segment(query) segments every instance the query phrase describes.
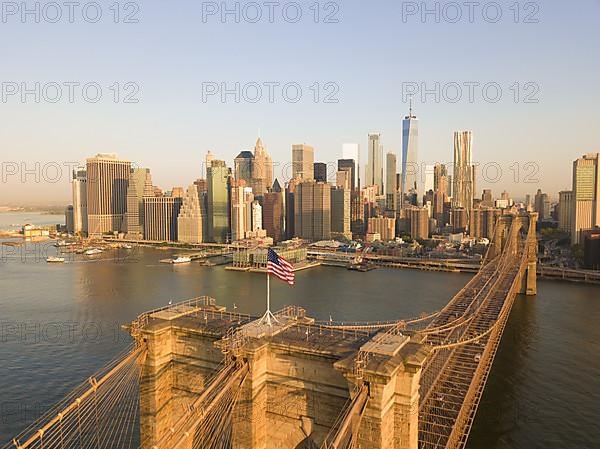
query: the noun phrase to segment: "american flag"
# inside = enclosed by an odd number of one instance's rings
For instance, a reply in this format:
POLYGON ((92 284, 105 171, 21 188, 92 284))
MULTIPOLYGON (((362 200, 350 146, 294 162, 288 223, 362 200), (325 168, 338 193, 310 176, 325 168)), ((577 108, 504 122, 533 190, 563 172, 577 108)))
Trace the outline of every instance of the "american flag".
POLYGON ((294 278, 293 265, 281 257, 272 249, 268 249, 267 274, 273 274, 283 281, 286 282, 290 285, 294 286, 294 278))

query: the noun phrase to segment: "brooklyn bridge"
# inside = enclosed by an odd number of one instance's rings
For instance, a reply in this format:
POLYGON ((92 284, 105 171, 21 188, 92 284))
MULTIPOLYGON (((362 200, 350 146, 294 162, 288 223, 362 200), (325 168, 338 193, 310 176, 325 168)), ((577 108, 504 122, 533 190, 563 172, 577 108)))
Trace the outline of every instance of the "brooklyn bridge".
POLYGON ((130 448, 155 449, 294 449, 306 448, 419 449, 464 449, 513 303, 519 294, 536 295, 536 214, 502 215, 479 272, 439 311, 418 317, 387 322, 338 323, 316 321, 301 307, 289 306, 276 313, 272 327, 251 316, 227 310, 211 298, 201 297, 147 312, 126 326, 133 338, 132 346, 80 385, 52 409, 13 439, 4 449, 130 448))

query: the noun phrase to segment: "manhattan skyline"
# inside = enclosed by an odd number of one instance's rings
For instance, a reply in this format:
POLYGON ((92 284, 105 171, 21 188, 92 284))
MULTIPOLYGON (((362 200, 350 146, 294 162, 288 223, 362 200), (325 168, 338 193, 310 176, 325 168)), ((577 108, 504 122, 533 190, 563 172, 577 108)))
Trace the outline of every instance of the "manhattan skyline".
MULTIPOLYGON (((275 163, 288 163, 291 144, 306 143, 314 147, 319 161, 336 162, 344 142, 360 143, 362 160, 366 162, 367 134, 374 130, 381 133, 385 151, 393 151, 401 160, 402 138, 401 120, 409 108, 403 85, 447 86, 451 83, 498 83, 504 96, 496 104, 484 100, 479 89, 472 104, 465 98, 452 104, 447 91, 437 103, 431 94, 423 100, 421 93, 413 95, 414 112, 420 118, 419 163, 451 162, 454 130, 471 129, 474 134, 473 158, 476 163, 498 162, 505 172, 500 182, 491 186, 479 181, 478 189, 507 190, 517 198, 541 188, 556 199, 558 192, 570 186, 570 172, 563 168, 581 154, 599 150, 593 133, 598 124, 595 106, 599 88, 595 80, 599 62, 594 55, 594 34, 599 22, 600 3, 587 0, 574 6, 552 1, 540 4, 535 23, 524 23, 524 4, 519 23, 515 23, 506 3, 502 20, 492 24, 476 15, 473 24, 464 19, 458 23, 409 16, 404 23, 401 4, 377 1, 370 6, 351 1, 338 5, 337 23, 321 23, 314 23, 305 4, 304 19, 296 24, 280 20, 255 24, 209 18, 203 24, 201 6, 186 1, 164 8, 157 1, 142 4, 136 24, 102 22, 96 25, 77 20, 72 24, 35 23, 7 20, 1 32, 11 36, 11 45, 0 50, 0 55, 7 63, 0 70, 4 83, 98 82, 103 88, 103 101, 92 104, 79 100, 54 103, 8 98, 1 110, 3 161, 29 164, 80 162, 89 154, 114 153, 151 169, 157 185, 168 186, 186 184, 198 176, 204 155, 209 149, 220 158, 231 162, 241 150, 251 150, 259 132, 275 163), (302 86, 303 98, 297 103, 261 101, 257 103, 222 101, 217 94, 202 102, 202 83, 226 83, 230 86, 236 83, 295 82, 302 86), (110 88, 116 82, 138 84, 137 104, 113 103, 110 88), (538 184, 515 183, 509 167, 530 162, 539 163, 538 184), (337 84, 336 103, 324 103, 325 83, 337 84), (538 90, 534 96, 538 103, 525 103, 525 83, 534 83, 538 90), (303 74, 294 68, 301 60, 314 68, 303 74), (316 104, 310 87, 319 82, 321 97, 316 104), (565 114, 578 116, 564 133, 565 114), (520 100, 515 103, 511 86, 519 82, 520 100), (368 70, 367 60, 377 61, 378 71, 368 70), (36 36, 44 35, 44 45, 37 44, 36 36), (565 27, 564 23, 577 23, 577 27, 565 27)), ((70 189, 65 172, 62 183, 38 185, 7 179, 0 194, 0 202, 28 202, 67 201, 70 189)))

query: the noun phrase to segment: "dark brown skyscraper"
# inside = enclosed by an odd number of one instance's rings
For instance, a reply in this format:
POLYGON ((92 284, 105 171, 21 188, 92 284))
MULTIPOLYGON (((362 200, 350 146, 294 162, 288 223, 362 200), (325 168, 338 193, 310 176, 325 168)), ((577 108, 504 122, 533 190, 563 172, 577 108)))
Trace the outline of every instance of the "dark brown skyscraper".
POLYGON ((327 166, 325 163, 319 162, 315 162, 314 165, 314 179, 318 182, 327 182, 327 166))
POLYGON ((283 220, 284 208, 283 193, 280 185, 277 179, 276 179, 271 190, 264 195, 263 208, 263 227, 266 231, 268 236, 272 237, 275 243, 280 242, 283 238, 283 220))

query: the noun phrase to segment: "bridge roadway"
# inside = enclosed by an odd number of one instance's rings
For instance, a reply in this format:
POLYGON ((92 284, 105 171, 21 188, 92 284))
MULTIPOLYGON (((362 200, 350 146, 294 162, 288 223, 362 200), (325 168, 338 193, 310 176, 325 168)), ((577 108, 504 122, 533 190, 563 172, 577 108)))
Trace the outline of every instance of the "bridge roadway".
POLYGON ((463 449, 512 305, 518 293, 535 294, 536 251, 535 228, 536 214, 521 216, 502 216, 497 223, 495 237, 480 271, 441 311, 415 319, 385 323, 319 323, 305 315, 305 310, 291 305, 276 314, 277 321, 272 327, 251 316, 229 312, 205 296, 142 314, 127 327, 134 338, 134 346, 90 378, 2 449, 56 448, 125 449, 291 449, 309 448, 334 449, 463 449))

